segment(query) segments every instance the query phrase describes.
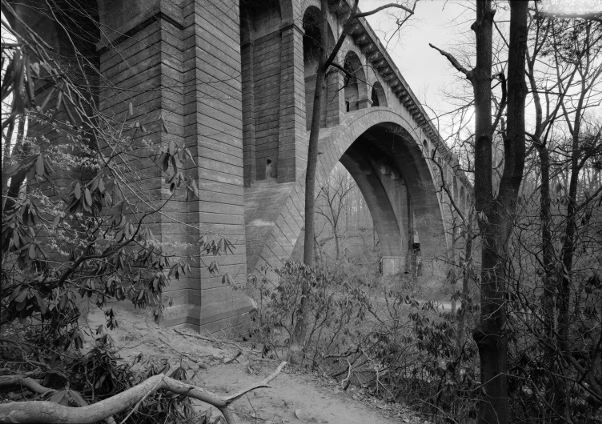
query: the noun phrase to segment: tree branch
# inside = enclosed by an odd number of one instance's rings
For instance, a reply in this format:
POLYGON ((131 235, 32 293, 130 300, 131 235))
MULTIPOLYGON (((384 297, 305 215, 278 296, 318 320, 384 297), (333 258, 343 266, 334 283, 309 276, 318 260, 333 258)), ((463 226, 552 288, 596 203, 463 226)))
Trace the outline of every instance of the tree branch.
POLYGON ((502 96, 495 120, 492 126, 494 132, 500 121, 507 103, 507 89, 506 80, 504 72, 500 72, 498 76, 499 76, 501 87, 502 92, 502 96))
POLYGON ((472 82, 474 73, 473 70, 468 70, 460 64, 458 60, 451 54, 437 47, 431 43, 428 43, 430 47, 436 50, 442 55, 448 59, 448 60, 455 69, 464 74, 467 79, 472 82))
MULTIPOLYGON (((287 362, 282 362, 275 371, 263 380, 230 396, 223 397, 197 386, 171 378, 164 374, 152 376, 141 383, 123 392, 91 405, 76 407, 66 406, 47 401, 8 402, 0 405, 0 422, 34 423, 38 422, 73 423, 94 423, 134 406, 143 398, 151 393, 162 389, 174 393, 201 400, 218 408, 223 414, 229 424, 234 423, 232 414, 226 409, 230 404, 252 390, 268 387, 268 383, 280 373, 287 362)), ((7 376, 13 378, 18 376, 7 376)))
MULTIPOLYGON (((32 378, 22 375, 6 375, 4 376, 0 376, 0 387, 18 386, 22 388, 26 388, 31 391, 38 394, 43 395, 56 392, 57 390, 43 386, 37 381, 32 378)), ((80 407, 89 405, 78 392, 71 390, 70 391, 72 398, 80 407)), ((114 418, 110 415, 104 418, 104 420, 107 424, 115 424, 114 418)))
POLYGON ((415 1, 411 9, 401 4, 395 3, 389 3, 378 7, 372 10, 366 12, 362 12, 354 14, 350 17, 350 20, 369 16, 378 13, 378 12, 388 8, 396 8, 401 9, 410 14, 414 14, 415 7, 417 2, 415 1))
POLYGON ((4 376, 0 376, 0 387, 4 387, 17 386, 26 388, 31 391, 35 393, 44 395, 49 392, 53 392, 56 390, 54 389, 43 386, 38 382, 32 378, 21 375, 6 375, 4 376))

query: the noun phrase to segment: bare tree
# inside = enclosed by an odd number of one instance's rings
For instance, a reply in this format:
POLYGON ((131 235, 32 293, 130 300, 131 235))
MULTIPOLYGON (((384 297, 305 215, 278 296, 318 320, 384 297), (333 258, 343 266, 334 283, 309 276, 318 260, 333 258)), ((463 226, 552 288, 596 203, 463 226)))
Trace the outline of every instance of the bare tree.
MULTIPOLYGON (((583 186, 582 173, 600 153, 600 128, 587 119, 589 109, 600 105, 602 94, 598 88, 602 70, 602 61, 598 58, 602 48, 602 24, 590 19, 575 20, 534 15, 531 21, 534 34, 527 62, 529 86, 536 112, 534 130, 529 136, 539 157, 540 184, 539 188, 542 253, 543 283, 542 308, 544 327, 543 341, 547 364, 554 372, 547 393, 547 400, 558 420, 569 420, 569 402, 563 369, 568 365, 572 367, 569 344, 571 313, 569 307, 575 285, 573 279, 574 256, 579 244, 579 233, 577 221, 581 212, 592 204, 597 194, 595 189, 586 196, 580 196, 580 186, 583 186), (552 198, 561 194, 567 207, 558 213, 552 212, 552 198), (563 223, 564 229, 560 231, 562 241, 556 248, 554 225, 555 220, 563 223), (565 184, 557 183, 556 196, 552 194, 551 186, 559 173, 566 173, 565 184), (560 129, 568 135, 566 142, 558 139, 561 133, 560 129)), ((589 386, 597 386, 593 380, 589 386)))
POLYGON ((335 258, 337 262, 341 259, 341 221, 345 218, 345 214, 349 207, 348 196, 354 188, 353 183, 348 173, 344 172, 335 172, 330 178, 326 185, 322 187, 318 195, 318 204, 316 209, 316 213, 325 219, 329 226, 335 243, 335 258))
POLYGON ((472 27, 476 34, 476 66, 471 70, 467 70, 449 53, 439 50, 472 84, 475 98, 475 204, 483 244, 481 254, 481 312, 479 324, 472 333, 479 350, 483 395, 479 408, 478 423, 509 423, 507 372, 506 295, 508 256, 508 240, 511 233, 519 190, 523 173, 525 153, 525 135, 524 110, 526 89, 525 80, 525 53, 527 42, 527 22, 528 2, 510 1, 510 36, 508 56, 508 82, 502 81, 504 93, 507 93, 507 127, 504 137, 504 166, 497 195, 494 195, 492 175, 492 157, 493 135, 503 109, 498 107, 498 116, 492 121, 492 32, 494 13, 490 0, 476 0, 476 20, 472 27))

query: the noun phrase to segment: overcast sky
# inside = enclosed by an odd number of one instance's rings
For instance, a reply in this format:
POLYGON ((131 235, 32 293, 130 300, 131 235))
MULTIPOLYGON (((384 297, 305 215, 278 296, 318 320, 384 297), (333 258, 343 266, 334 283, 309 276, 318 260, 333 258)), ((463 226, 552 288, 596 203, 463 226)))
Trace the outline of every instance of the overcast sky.
MULTIPOLYGON (((418 0, 414 16, 406 23, 398 33, 392 36, 395 27, 395 18, 401 16, 400 10, 389 9, 368 17, 369 22, 385 46, 414 93, 425 106, 428 113, 432 119, 456 108, 463 101, 450 98, 450 94, 465 94, 469 88, 467 81, 437 52, 429 47, 429 43, 455 54, 459 60, 467 60, 461 51, 474 51, 474 34, 470 28, 475 17, 474 0, 418 0)), ((544 0, 543 8, 569 7, 569 11, 577 12, 597 10, 602 12, 602 0, 544 0)), ((360 0, 361 11, 367 11, 392 1, 390 0, 360 0)), ((444 137, 449 135, 449 120, 444 117, 440 122, 440 131, 444 137)), ((499 9, 496 14, 496 20, 504 19, 505 12, 499 9)), ((500 3, 505 6, 506 2, 500 3)))

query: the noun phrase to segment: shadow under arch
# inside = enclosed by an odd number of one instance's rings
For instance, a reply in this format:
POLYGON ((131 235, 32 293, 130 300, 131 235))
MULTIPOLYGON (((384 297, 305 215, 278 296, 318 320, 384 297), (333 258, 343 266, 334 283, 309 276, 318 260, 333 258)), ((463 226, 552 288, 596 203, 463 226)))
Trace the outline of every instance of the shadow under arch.
POLYGON ((361 150, 351 148, 341 157, 340 161, 352 177, 358 186, 373 219, 373 224, 380 241, 380 252, 382 256, 402 258, 406 254, 405 249, 407 245, 404 241, 402 235, 403 230, 388 194, 378 174, 378 170, 374 168, 374 163, 362 154, 361 150))

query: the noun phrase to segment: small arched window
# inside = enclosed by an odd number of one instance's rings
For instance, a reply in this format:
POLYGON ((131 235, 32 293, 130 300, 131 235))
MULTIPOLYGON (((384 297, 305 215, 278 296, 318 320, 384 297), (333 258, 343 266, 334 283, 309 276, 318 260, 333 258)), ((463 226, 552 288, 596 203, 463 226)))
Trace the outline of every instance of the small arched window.
POLYGON ((357 110, 366 106, 367 99, 366 90, 366 79, 361 62, 357 55, 351 51, 346 54, 344 65, 345 74, 344 79, 344 91, 346 110, 347 112, 357 110))
POLYGON ((379 82, 375 82, 372 87, 371 99, 371 103, 373 107, 377 107, 380 106, 384 107, 387 106, 387 102, 385 94, 381 84, 379 82))

